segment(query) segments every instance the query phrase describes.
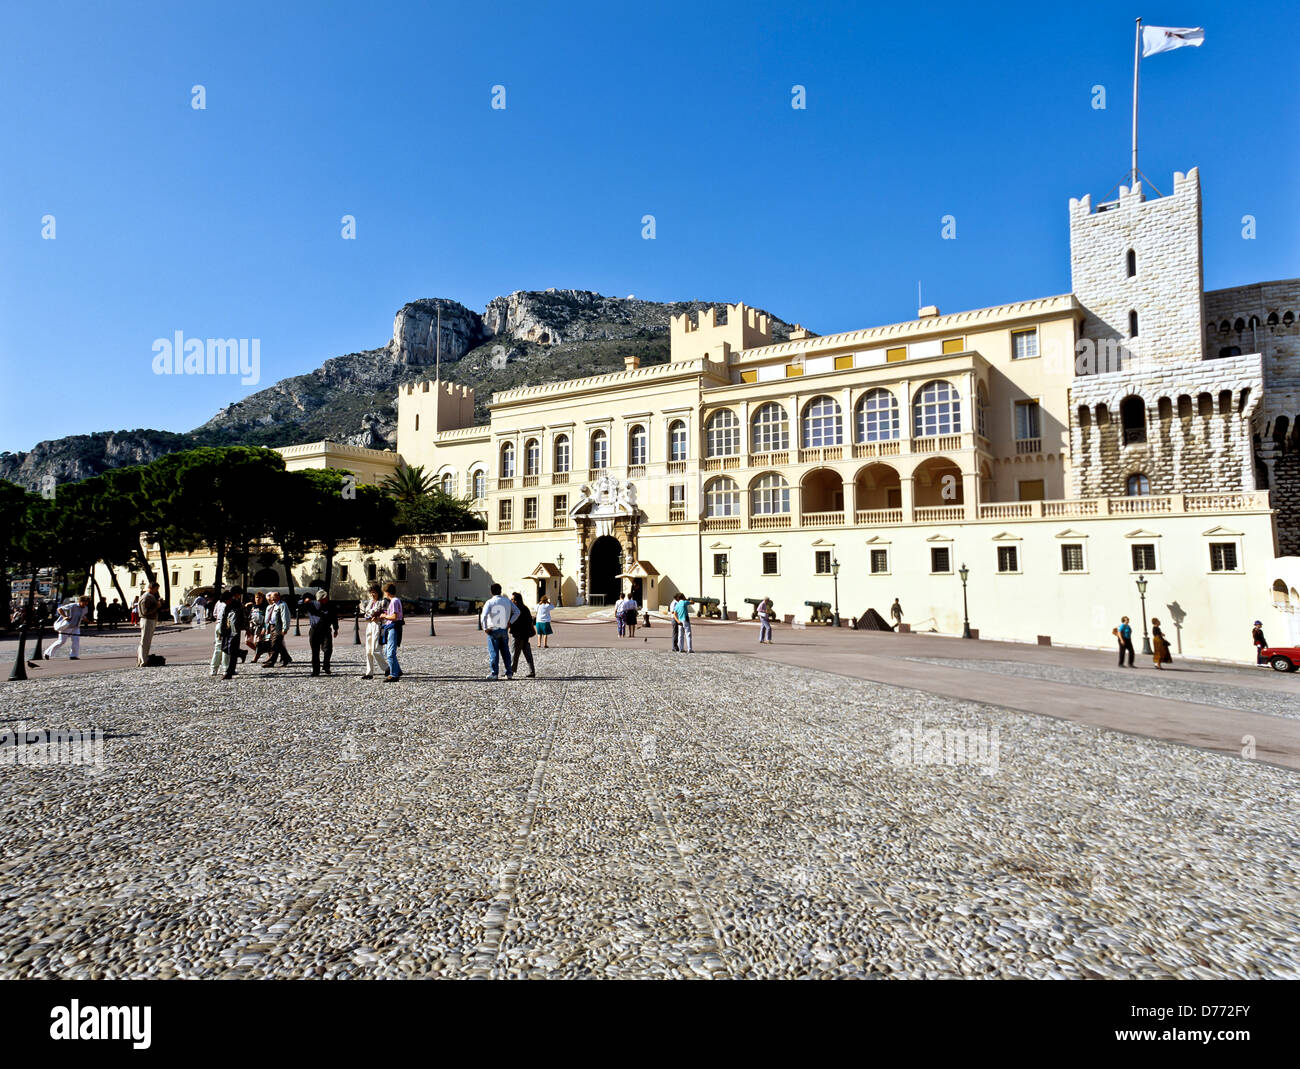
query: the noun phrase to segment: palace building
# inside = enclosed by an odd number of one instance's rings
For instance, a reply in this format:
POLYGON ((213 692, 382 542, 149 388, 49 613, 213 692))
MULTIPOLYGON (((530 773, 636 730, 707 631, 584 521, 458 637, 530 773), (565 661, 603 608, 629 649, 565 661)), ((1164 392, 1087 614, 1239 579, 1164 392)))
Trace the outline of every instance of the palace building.
POLYGON ((1123 614, 1142 627, 1141 578, 1148 616, 1159 617, 1176 655, 1236 659, 1251 656, 1250 623, 1262 618, 1274 643, 1298 640, 1300 531, 1300 279, 1204 292, 1199 178, 1194 168, 1164 198, 1121 187, 1117 201, 1092 206, 1089 196, 1069 203, 1072 293, 953 314, 923 307, 915 320, 824 336, 798 329, 774 342, 767 317, 740 303, 673 319, 669 362, 612 373, 493 394, 489 424, 474 425, 471 389, 431 380, 400 387, 397 453, 323 443, 283 449, 289 467, 345 467, 370 483, 401 463, 424 466, 453 495, 472 498, 488 529, 410 538, 388 554, 342 553, 341 597, 358 596, 369 576, 395 580, 410 597, 481 599, 492 581, 567 605, 608 603, 628 588, 650 609, 666 605, 674 593, 724 600, 732 616, 749 617, 748 599, 772 596, 779 615, 807 621, 822 602, 849 619, 899 600, 910 628, 959 635, 968 604, 970 627, 983 638, 1103 647, 1123 614))

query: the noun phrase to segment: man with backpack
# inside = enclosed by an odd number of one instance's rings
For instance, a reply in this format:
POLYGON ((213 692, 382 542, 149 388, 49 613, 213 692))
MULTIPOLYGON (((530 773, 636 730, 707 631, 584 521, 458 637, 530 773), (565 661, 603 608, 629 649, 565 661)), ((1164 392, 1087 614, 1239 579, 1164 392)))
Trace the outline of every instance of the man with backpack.
POLYGON ((155 581, 148 584, 146 592, 139 598, 137 609, 139 617, 140 641, 137 650, 137 659, 138 667, 145 667, 149 662, 152 639, 156 628, 158 616, 161 606, 161 599, 159 595, 159 584, 155 581))

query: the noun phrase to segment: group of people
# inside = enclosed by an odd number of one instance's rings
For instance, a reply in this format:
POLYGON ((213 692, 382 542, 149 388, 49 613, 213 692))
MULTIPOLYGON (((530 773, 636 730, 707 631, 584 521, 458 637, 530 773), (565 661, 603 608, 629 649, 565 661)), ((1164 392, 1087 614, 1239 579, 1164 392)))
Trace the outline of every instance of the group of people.
MULTIPOLYGON (((1128 616, 1123 616, 1119 625, 1112 629, 1112 635, 1116 637, 1118 645, 1118 666, 1123 667, 1134 667, 1135 651, 1133 643, 1133 630, 1128 616)), ((1173 663, 1169 644, 1161 627, 1159 618, 1152 617, 1151 622, 1151 640, 1153 664, 1155 668, 1162 669, 1165 664, 1173 663)))
POLYGON ((629 593, 619 597, 616 601, 614 607, 614 615, 619 637, 635 637, 639 605, 634 597, 629 593))
POLYGON ((543 594, 539 600, 535 617, 525 603, 520 592, 515 592, 508 598, 503 594, 501 584, 491 584, 491 596, 485 604, 480 615, 480 623, 487 637, 490 679, 498 681, 502 668, 508 681, 513 679, 522 658, 528 666, 527 678, 534 678, 536 674, 531 643, 534 634, 538 638, 539 648, 549 648, 549 637, 553 634, 552 617, 552 606, 548 595, 543 594))

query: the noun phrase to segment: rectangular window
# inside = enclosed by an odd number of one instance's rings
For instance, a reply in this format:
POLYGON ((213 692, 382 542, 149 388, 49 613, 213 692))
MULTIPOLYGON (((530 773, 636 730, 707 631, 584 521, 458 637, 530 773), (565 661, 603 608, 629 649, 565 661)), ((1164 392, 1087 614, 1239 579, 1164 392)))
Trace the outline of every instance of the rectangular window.
POLYGON ((948 547, 931 547, 931 572, 939 574, 951 572, 950 551, 948 547))
POLYGON ((1017 440, 1037 439, 1041 437, 1041 419, 1040 406, 1037 400, 1015 401, 1015 436, 1017 440))
POLYGON ((1081 572, 1085 571, 1083 544, 1061 544, 1061 567, 1063 572, 1081 572))
POLYGON ((803 376, 804 372, 804 368, 802 364, 791 364, 786 366, 785 370, 787 378, 803 376))
POLYGON ((460 562, 460 579, 463 581, 469 581, 471 574, 471 560, 462 558, 460 562))
POLYGON ((835 370, 841 370, 852 369, 854 365, 854 359, 852 354, 835 357, 834 364, 835 370))
POLYGON ((395 566, 395 580, 404 582, 407 578, 407 566, 405 562, 397 562, 395 566))
POLYGON ((138 580, 138 572, 132 571, 130 573, 129 582, 132 587, 136 587, 138 580))
POLYGON ((1022 480, 1018 482, 1018 500, 1023 501, 1032 501, 1043 500, 1045 496, 1045 484, 1043 479, 1035 480, 1022 480))
POLYGON ((674 484, 669 486, 669 516, 670 522, 683 522, 686 517, 686 486, 682 484, 674 484))
MULTIPOLYGON (((179 586, 179 571, 175 569, 172 573, 171 583, 175 586, 179 586)), ((197 577, 196 582, 197 584, 197 577)))
POLYGON ((757 380, 757 370, 746 370, 740 372, 740 383, 755 383, 757 380))
POLYGON ((374 562, 367 565, 367 577, 368 581, 373 582, 377 581, 377 566, 374 562))
POLYGON ((1012 359, 1018 359, 1032 358, 1039 356, 1038 334, 1037 327, 1025 330, 1013 331, 1011 335, 1012 341, 1012 359))
POLYGON ((506 530, 510 529, 512 524, 513 508, 513 502, 509 499, 503 499, 499 501, 499 529, 506 530))
POLYGON ((538 498, 534 497, 530 497, 524 499, 524 530, 535 530, 538 525, 538 498))
POLYGON ((1210 548, 1211 572, 1234 572, 1238 570, 1238 558, 1236 542, 1211 542, 1210 548))
POLYGON ((888 574, 889 570, 888 559, 888 550, 884 549, 872 549, 870 552, 870 568, 872 574, 888 574))
POLYGON ((727 573, 728 554, 724 553, 713 553, 713 576, 721 576, 727 573))
POLYGON ((567 513, 567 495, 562 494, 553 496, 553 516, 558 519, 564 517, 567 513))
POLYGON ((437 583, 438 578, 437 571, 437 562, 430 562, 427 567, 427 582, 432 585, 437 583))
POLYGON ((338 577, 340 582, 344 582, 348 581, 349 569, 347 565, 340 565, 338 568, 338 577))
POLYGON ((815 553, 815 573, 819 575, 826 575, 831 574, 831 552, 827 550, 817 550, 815 553))
POLYGON ((906 346, 890 348, 886 349, 886 362, 888 363, 905 361, 907 357, 907 350, 906 346))
POLYGON ((762 555, 762 575, 771 576, 779 574, 779 566, 778 553, 774 551, 764 551, 762 555))
POLYGON ((1153 572, 1157 570, 1156 548, 1154 544, 1133 544, 1131 548, 1132 568, 1133 572, 1153 572))
POLYGON ((194 581, 195 586, 201 582, 201 572, 199 569, 195 569, 193 573, 194 581))
POLYGON ((953 354, 960 353, 965 351, 965 338, 957 338, 944 340, 942 344, 942 354, 953 354))
POLYGON ((997 550, 998 560, 998 572, 1003 573, 1011 573, 1018 572, 1018 546, 998 546, 997 550))

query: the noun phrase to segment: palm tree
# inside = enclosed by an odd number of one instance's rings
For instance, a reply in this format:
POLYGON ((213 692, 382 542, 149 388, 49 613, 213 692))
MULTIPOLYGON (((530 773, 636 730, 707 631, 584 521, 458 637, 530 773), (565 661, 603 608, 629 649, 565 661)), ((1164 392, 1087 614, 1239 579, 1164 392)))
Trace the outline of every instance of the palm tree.
POLYGON ((425 473, 423 464, 413 467, 403 464, 385 478, 381 485, 383 490, 398 503, 404 505, 412 504, 431 494, 436 487, 436 480, 433 475, 425 473))

